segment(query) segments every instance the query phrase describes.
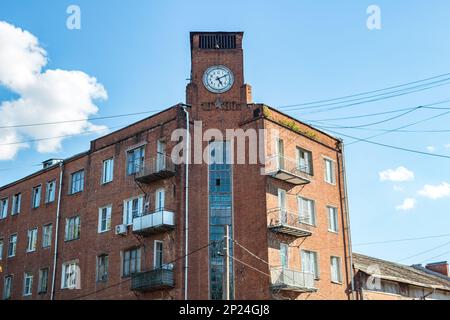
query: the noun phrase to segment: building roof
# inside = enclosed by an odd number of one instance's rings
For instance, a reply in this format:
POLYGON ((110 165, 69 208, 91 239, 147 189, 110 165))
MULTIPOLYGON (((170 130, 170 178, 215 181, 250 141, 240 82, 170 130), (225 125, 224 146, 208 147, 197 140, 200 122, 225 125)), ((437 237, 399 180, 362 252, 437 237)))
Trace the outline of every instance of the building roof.
POLYGON ((356 253, 353 253, 353 264, 354 268, 368 274, 373 275, 385 280, 388 280, 417 286, 450 291, 450 281, 444 278, 431 273, 425 272, 422 270, 414 267, 388 261, 371 257, 356 253), (374 275, 374 270, 369 270, 373 268, 378 271, 374 275))

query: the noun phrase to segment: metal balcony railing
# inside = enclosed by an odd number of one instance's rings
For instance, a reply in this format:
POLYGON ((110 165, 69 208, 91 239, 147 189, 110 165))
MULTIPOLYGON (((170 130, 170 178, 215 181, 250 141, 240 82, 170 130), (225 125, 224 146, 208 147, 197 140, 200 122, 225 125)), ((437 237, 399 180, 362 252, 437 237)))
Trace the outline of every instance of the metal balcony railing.
POLYGON ((176 173, 176 166, 173 162, 170 156, 168 156, 165 154, 158 154, 157 157, 145 160, 141 163, 136 163, 135 180, 142 183, 150 183, 157 180, 164 179, 174 176, 176 173))
POLYGON ((289 158, 278 154, 266 157, 265 167, 264 170, 266 175, 269 175, 277 179, 296 185, 301 185, 310 183, 311 176, 310 173, 310 168, 306 166, 300 166, 298 162, 294 159, 289 158))
POLYGON ((290 212, 283 208, 274 208, 269 210, 268 211, 268 228, 275 232, 282 233, 298 237, 306 237, 312 235, 312 226, 306 222, 310 219, 300 217, 299 213, 290 212))
POLYGON ((271 286, 273 290, 286 290, 300 292, 313 292, 318 290, 315 287, 315 278, 313 273, 296 271, 282 267, 272 267, 270 271, 271 271, 271 286))
POLYGON ((161 208, 156 211, 152 212, 148 211, 134 217, 133 218, 132 230, 134 234, 146 235, 173 230, 175 227, 175 216, 174 212, 166 208, 161 208))
POLYGON ((148 271, 141 272, 133 274, 131 278, 131 290, 138 291, 149 291, 167 289, 174 287, 174 274, 173 270, 161 268, 148 271))

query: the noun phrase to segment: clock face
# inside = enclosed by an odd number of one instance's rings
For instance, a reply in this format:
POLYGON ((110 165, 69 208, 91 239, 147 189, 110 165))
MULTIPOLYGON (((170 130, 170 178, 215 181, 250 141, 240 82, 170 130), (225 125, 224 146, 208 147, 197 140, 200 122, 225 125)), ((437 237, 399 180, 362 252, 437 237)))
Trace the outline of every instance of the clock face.
POLYGON ((203 78, 203 82, 205 86, 210 92, 217 93, 222 93, 227 91, 233 86, 234 80, 234 76, 231 70, 227 67, 220 65, 212 66, 207 69, 204 74, 203 78))

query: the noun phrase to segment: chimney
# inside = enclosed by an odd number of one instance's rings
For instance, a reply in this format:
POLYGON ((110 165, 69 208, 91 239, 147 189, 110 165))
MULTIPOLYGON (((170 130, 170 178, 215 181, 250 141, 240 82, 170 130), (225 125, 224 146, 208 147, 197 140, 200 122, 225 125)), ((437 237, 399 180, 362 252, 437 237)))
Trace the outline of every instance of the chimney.
POLYGON ((449 275, 450 277, 449 269, 449 265, 447 261, 442 261, 444 262, 439 262, 427 264, 425 267, 427 269, 441 274, 448 277, 449 275))

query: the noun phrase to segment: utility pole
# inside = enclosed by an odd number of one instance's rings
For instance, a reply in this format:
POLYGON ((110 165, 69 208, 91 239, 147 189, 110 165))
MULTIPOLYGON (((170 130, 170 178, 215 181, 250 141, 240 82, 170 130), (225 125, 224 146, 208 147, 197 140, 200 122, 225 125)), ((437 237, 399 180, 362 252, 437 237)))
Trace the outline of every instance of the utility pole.
POLYGON ((224 238, 225 244, 225 271, 226 275, 225 279, 226 283, 226 296, 225 300, 230 300, 230 272, 229 268, 230 264, 229 245, 229 225, 225 225, 225 234, 224 238))

